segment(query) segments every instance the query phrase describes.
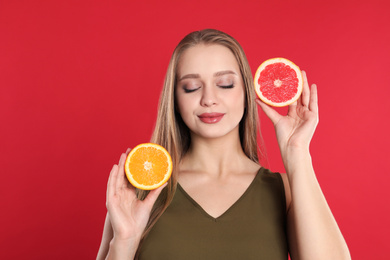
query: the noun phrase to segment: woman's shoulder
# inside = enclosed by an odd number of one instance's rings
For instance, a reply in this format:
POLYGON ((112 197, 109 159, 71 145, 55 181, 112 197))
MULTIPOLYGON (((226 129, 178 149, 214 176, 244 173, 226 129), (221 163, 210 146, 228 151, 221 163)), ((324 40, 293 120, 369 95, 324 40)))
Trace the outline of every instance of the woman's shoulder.
POLYGON ((286 211, 287 213, 290 207, 292 198, 291 195, 291 191, 288 176, 286 173, 282 173, 271 171, 270 169, 263 167, 259 168, 259 172, 258 176, 264 181, 268 182, 279 183, 279 188, 280 186, 283 191, 285 196, 286 207, 286 211))

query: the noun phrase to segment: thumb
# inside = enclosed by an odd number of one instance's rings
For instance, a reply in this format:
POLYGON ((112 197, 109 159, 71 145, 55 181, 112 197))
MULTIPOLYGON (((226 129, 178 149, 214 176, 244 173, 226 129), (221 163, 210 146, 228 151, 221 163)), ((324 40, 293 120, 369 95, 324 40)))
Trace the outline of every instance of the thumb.
POLYGON ((256 102, 261 108, 266 115, 271 121, 274 125, 279 121, 282 116, 275 110, 265 103, 260 100, 261 99, 256 99, 256 102))
POLYGON ((158 188, 154 190, 150 191, 146 198, 145 198, 143 202, 147 205, 147 207, 151 210, 155 202, 163 189, 167 186, 168 182, 167 182, 158 188))

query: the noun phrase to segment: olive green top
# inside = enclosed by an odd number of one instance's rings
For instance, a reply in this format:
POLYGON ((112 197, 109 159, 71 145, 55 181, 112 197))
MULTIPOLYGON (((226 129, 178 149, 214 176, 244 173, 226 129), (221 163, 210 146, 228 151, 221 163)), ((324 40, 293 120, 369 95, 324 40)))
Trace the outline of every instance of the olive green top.
POLYGON ((179 184, 172 202, 157 222, 145 240, 140 250, 139 259, 144 260, 164 259, 175 260, 211 260, 221 259, 225 260, 234 259, 260 259, 271 260, 288 259, 288 247, 286 233, 286 203, 283 182, 279 173, 273 173, 262 167, 250 185, 240 198, 225 212, 221 216, 214 218, 204 211, 198 203, 191 198, 179 184))

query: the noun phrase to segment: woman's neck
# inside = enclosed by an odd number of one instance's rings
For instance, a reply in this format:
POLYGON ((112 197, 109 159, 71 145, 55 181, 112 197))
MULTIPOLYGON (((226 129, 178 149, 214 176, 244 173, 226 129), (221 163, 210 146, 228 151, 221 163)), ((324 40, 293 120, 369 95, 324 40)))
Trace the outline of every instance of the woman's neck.
POLYGON ((225 136, 217 138, 205 138, 192 134, 191 137, 191 144, 190 148, 182 160, 180 170, 190 172, 201 172, 214 175, 221 177, 232 172, 237 172, 237 170, 246 168, 249 163, 254 163, 244 154, 241 144, 238 132, 238 129, 237 132, 232 132, 225 136))

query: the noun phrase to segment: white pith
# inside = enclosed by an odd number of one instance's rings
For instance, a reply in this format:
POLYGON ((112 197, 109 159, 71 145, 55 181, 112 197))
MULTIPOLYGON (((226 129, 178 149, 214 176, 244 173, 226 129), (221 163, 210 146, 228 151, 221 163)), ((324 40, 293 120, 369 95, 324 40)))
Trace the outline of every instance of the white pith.
POLYGON ((282 85, 282 81, 278 79, 277 78, 274 82, 274 86, 276 87, 280 87, 282 85))
POLYGON ((143 163, 144 168, 146 171, 150 171, 152 168, 152 163, 148 161, 146 161, 145 163, 144 161, 144 165, 143 163))

